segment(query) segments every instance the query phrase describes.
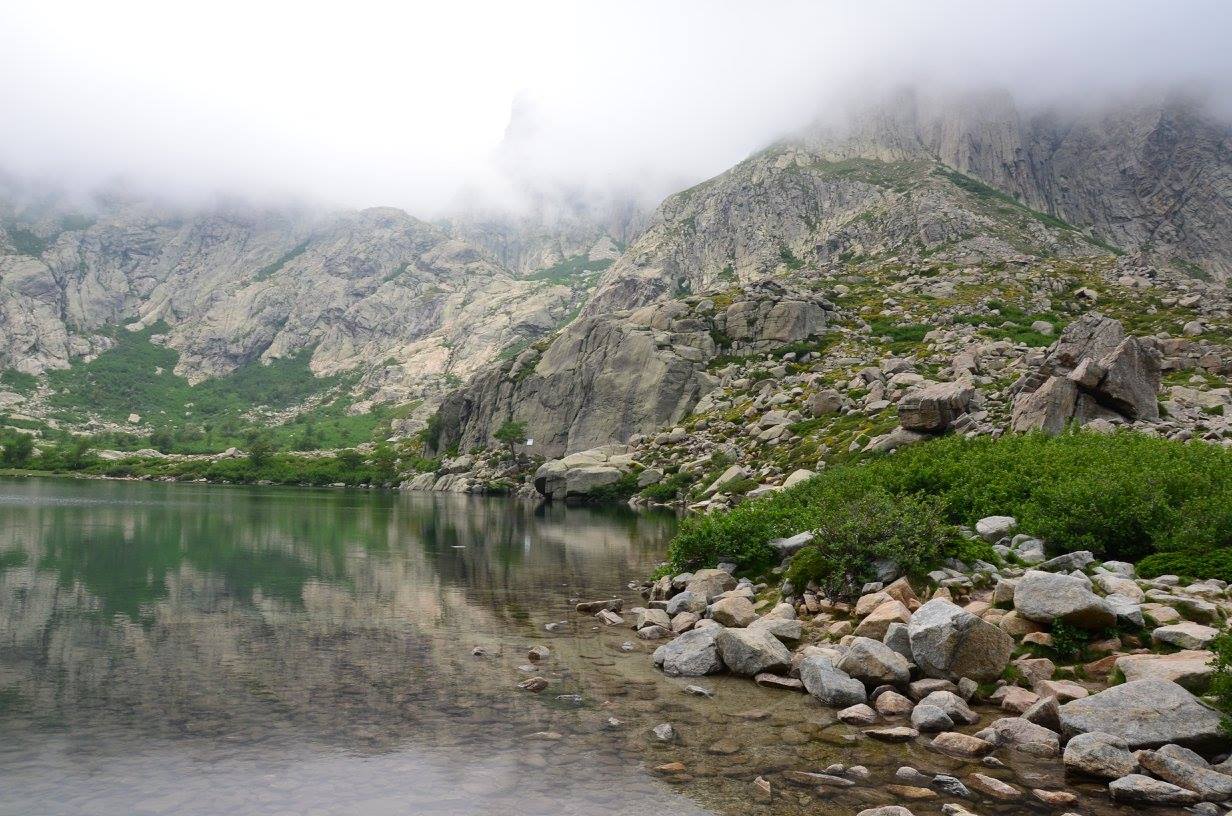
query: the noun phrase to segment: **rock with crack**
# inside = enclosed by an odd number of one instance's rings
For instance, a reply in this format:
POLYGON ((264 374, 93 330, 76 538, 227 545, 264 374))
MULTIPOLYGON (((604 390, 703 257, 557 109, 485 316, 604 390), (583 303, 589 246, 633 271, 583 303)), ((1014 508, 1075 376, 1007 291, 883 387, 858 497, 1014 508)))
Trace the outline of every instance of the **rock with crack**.
POLYGON ((785 673, 791 665, 791 653, 771 632, 760 628, 748 629, 720 629, 714 639, 720 657, 725 665, 735 674, 751 677, 764 672, 775 673, 785 673))
POLYGON ((1008 663, 1013 647, 1013 639, 1003 630, 986 622, 944 598, 936 598, 921 606, 912 616, 908 629, 911 651, 919 668, 926 676, 956 681, 965 677, 980 682, 990 682, 998 678, 1008 663))
POLYGON ((967 381, 954 381, 915 387, 907 391, 900 400, 897 408, 900 425, 907 430, 929 433, 943 433, 961 415, 969 412, 976 398, 976 389, 967 381))

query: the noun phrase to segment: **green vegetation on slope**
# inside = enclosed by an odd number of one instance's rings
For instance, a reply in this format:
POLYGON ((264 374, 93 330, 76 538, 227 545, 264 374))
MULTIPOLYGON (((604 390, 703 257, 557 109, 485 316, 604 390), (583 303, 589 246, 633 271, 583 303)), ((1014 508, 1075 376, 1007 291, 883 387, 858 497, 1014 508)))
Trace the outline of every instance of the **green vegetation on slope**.
POLYGON ((537 281, 543 281, 566 286, 576 283, 579 278, 589 278, 609 268, 614 263, 611 259, 591 260, 584 254, 568 258, 552 266, 537 271, 528 275, 527 279, 537 281))
MULTIPOLYGON (((1232 577, 1232 451, 1201 443, 1182 443, 1130 433, 1107 434, 1072 433, 1053 438, 1035 434, 997 439, 948 437, 861 462, 833 467, 793 489, 739 505, 728 513, 686 519, 668 550, 673 569, 682 571, 731 559, 747 570, 762 570, 776 560, 769 539, 847 524, 859 511, 864 496, 885 494, 910 507, 905 497, 931 497, 945 523, 971 525, 985 515, 1014 515, 1022 530, 1043 538, 1052 553, 1089 549, 1099 558, 1138 561, 1143 575, 1162 574, 1164 564, 1195 577, 1232 577)), ((867 560, 878 556, 872 544, 858 544, 867 560)), ((957 543, 940 548, 952 553, 957 543)))
MULTIPOLYGON (((275 446, 303 450, 344 447, 372 440, 393 415, 392 409, 381 408, 367 414, 349 415, 351 400, 345 393, 352 380, 350 375, 315 377, 309 367, 311 349, 265 364, 251 363, 227 375, 193 385, 174 372, 179 353, 151 341, 153 336, 168 329, 161 323, 138 332, 111 329, 114 345, 89 362, 80 362, 67 369, 48 372, 47 380, 54 393, 47 402, 64 420, 79 422, 91 416, 119 423, 135 412, 157 430, 147 438, 131 434, 99 434, 94 446, 129 450, 148 445, 164 452, 205 453, 241 444, 256 423, 272 434, 275 446), (268 423, 249 414, 256 408, 279 412, 312 401, 316 403, 285 424, 268 427, 268 423)), ((31 386, 20 374, 5 371, 5 384, 15 388, 31 386)))

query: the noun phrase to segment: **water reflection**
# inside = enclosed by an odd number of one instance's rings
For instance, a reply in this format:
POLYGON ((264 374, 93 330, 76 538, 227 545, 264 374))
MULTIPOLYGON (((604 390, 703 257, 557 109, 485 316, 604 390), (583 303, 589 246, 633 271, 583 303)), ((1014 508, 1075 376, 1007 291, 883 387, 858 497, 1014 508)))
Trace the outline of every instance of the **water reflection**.
POLYGON ((582 677, 591 666, 614 661, 578 648, 589 638, 543 633, 543 621, 567 617, 570 597, 604 594, 646 570, 673 526, 671 516, 530 507, 464 497, 35 480, 0 482, 0 732, 0 807, 5 813, 254 812, 481 812, 488 806, 510 812, 612 812, 612 782, 628 790, 629 811, 672 797, 622 757, 622 743, 606 738, 607 754, 528 735, 600 732, 605 721, 582 677), (537 696, 515 691, 527 645, 545 639, 553 648, 551 693, 537 696), (580 703, 556 698, 571 693, 583 695, 580 703), (482 644, 492 657, 471 655, 482 644))

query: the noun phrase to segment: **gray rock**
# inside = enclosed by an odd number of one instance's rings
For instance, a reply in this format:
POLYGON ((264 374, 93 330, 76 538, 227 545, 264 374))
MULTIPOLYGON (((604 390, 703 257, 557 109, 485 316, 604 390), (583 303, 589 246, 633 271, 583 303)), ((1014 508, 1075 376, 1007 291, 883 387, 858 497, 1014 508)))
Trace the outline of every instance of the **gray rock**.
POLYGON ((1112 626, 1117 619, 1110 606, 1093 593, 1087 584, 1080 579, 1070 576, 1032 570, 1021 577, 1015 587, 1014 600, 1015 611, 1025 619, 1048 625, 1057 618, 1071 625, 1093 630, 1100 630, 1112 626))
POLYGON ((944 432, 957 417, 968 412, 975 397, 975 389, 969 382, 945 382, 911 389, 903 396, 898 405, 898 415, 901 426, 909 430, 936 433, 944 432))
POLYGON ((1083 570, 1095 561, 1093 554, 1089 551, 1084 550, 1067 553, 1045 561, 1037 565, 1037 570, 1049 572, 1070 572, 1076 570, 1083 570))
POLYGON ((998 747, 1010 747, 1035 756, 1047 757, 1060 756, 1059 734, 1020 717, 998 719, 982 730, 976 733, 976 737, 983 739, 998 747))
POLYGON ((915 611, 908 626, 908 632, 911 652, 921 671, 928 676, 956 681, 964 676, 980 682, 988 682, 998 678, 1008 663, 1013 647, 1013 640, 1007 633, 944 599, 933 599, 915 611))
POLYGON ((1153 421, 1159 419, 1157 395, 1160 387, 1161 362, 1159 352, 1147 346, 1139 338, 1127 337, 1113 351, 1102 359, 1100 364, 1106 373, 1092 390, 1098 402, 1135 421, 1153 421))
POLYGON ((686 590, 668 600, 666 606, 666 614, 673 617, 681 612, 691 612, 699 615, 705 612, 708 605, 707 599, 700 594, 686 590))
POLYGON ((971 710, 964 699, 957 694, 946 690, 937 690, 931 692, 920 700, 919 705, 932 706, 938 708, 947 714, 954 723, 973 724, 979 721, 979 716, 971 710))
POLYGON ((1168 654, 1125 655, 1117 659, 1115 665, 1127 681, 1147 679, 1160 679, 1172 681, 1195 693, 1202 693, 1207 689, 1214 674, 1214 669, 1211 663, 1214 656, 1212 652, 1204 650, 1185 650, 1168 654))
POLYGON ((882 643, 865 637, 855 637, 848 646, 848 650, 836 667, 850 676, 870 685, 883 684, 903 685, 910 680, 910 666, 905 658, 882 643))
POLYGON ((1183 806, 1197 803, 1201 799, 1197 793, 1183 789, 1171 783, 1160 781, 1144 775, 1132 774, 1109 783, 1109 791, 1114 801, 1133 804, 1172 805, 1183 806))
POLYGON ((703 569, 695 572, 684 590, 705 598, 708 602, 717 596, 736 587, 736 580, 728 571, 717 569, 703 569))
POLYGON ((990 516, 978 520, 976 524, 976 532, 987 541, 994 543, 1007 536, 1018 526, 1015 518, 1010 516, 990 516))
POLYGON ((915 706, 911 713, 910 719, 912 727, 923 733, 950 731, 954 726, 954 721, 941 709, 933 705, 921 704, 915 706))
POLYGON ((678 734, 674 728, 670 723, 663 723, 652 728, 652 735, 657 741, 667 743, 675 742, 678 738, 678 734))
POLYGON ((763 616, 749 624, 748 629, 764 629, 780 640, 793 643, 799 641, 803 635, 803 624, 798 620, 763 616))
POLYGON ((1156 628, 1151 633, 1152 639, 1156 642, 1178 647, 1183 650, 1203 650, 1211 643, 1218 634, 1217 629, 1188 621, 1156 628))
POLYGON ((808 692, 824 705, 833 708, 843 708, 866 702, 866 692, 863 684, 840 670, 827 658, 818 655, 804 659, 801 663, 799 669, 800 678, 808 692))
POLYGON ((710 606, 709 613, 711 618, 722 625, 730 627, 745 627, 757 620, 758 615, 752 604, 745 596, 732 596, 717 600, 710 606))
POLYGON ((1178 756, 1175 752, 1145 750, 1138 752, 1137 758, 1142 768, 1160 779, 1197 793, 1202 800, 1216 802, 1232 800, 1232 777, 1211 769, 1193 764, 1188 756, 1178 756))
POLYGON ((775 673, 785 673, 791 665, 791 652, 767 629, 723 629, 718 631, 714 639, 720 659, 735 674, 751 677, 764 672, 775 673))
POLYGON ((791 555, 813 542, 814 536, 812 532, 806 531, 787 538, 783 538, 773 539, 768 542, 771 547, 774 548, 781 558, 791 555))
POLYGON ((1060 706, 1061 734, 1067 738, 1090 732, 1102 732, 1122 738, 1130 749, 1157 747, 1170 742, 1200 750, 1204 748, 1216 749, 1226 741, 1220 729, 1220 714, 1206 706, 1182 687, 1170 681, 1149 679, 1125 683, 1060 706))
POLYGON ((914 658, 911 652, 910 640, 907 623, 893 622, 888 626, 882 642, 889 648, 901 655, 909 662, 913 662, 914 658))
POLYGON ((1137 759, 1129 750, 1125 740, 1115 735, 1101 732, 1090 732, 1075 736, 1066 743, 1063 755, 1064 766, 1069 770, 1095 777, 1107 779, 1115 779, 1137 773, 1139 766, 1137 759))
POLYGON ((719 655, 716 644, 716 636, 721 630, 714 628, 688 631, 656 650, 656 662, 660 663, 665 674, 676 676, 702 676, 722 672, 724 664, 719 655))

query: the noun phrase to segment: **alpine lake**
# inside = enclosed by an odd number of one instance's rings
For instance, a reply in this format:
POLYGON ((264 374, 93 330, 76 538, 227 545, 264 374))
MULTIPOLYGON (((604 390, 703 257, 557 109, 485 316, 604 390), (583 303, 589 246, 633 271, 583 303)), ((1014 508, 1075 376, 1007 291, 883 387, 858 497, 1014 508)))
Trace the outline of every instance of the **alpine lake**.
MULTIPOLYGON (((628 626, 608 626, 573 609, 576 602, 621 596, 626 610, 643 602, 635 587, 662 558, 677 521, 673 514, 530 504, 513 500, 452 495, 39 478, 0 480, 0 814, 15 816, 143 816, 147 814, 291 816, 462 814, 609 816, 620 814, 850 814, 882 804, 904 804, 917 814, 940 813, 947 796, 908 802, 888 787, 903 764, 934 773, 986 772, 1025 787, 1068 788, 1084 795, 1070 810, 1087 814, 1136 812, 1109 802, 1104 787, 1065 780, 1060 762, 1017 755, 993 770, 932 753, 923 739, 903 746, 876 743, 807 696, 731 677, 669 678, 654 668, 650 654, 659 643, 639 640, 628 626), (868 767, 868 781, 845 788, 793 787, 785 771, 822 771, 833 763, 868 767), (651 729, 671 722, 678 738, 660 743, 651 729), (532 675, 550 681, 538 694, 517 687, 532 675), (531 662, 528 651, 546 645, 549 656, 531 662), (768 798, 753 782, 759 775, 772 784, 768 798), (687 692, 701 685, 712 697, 687 692)), ((976 800, 964 804, 977 814, 1049 812, 1044 805, 976 800)))

